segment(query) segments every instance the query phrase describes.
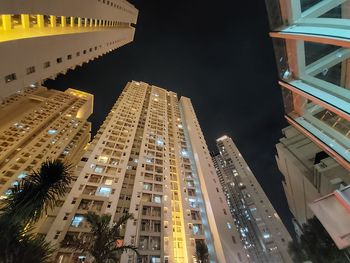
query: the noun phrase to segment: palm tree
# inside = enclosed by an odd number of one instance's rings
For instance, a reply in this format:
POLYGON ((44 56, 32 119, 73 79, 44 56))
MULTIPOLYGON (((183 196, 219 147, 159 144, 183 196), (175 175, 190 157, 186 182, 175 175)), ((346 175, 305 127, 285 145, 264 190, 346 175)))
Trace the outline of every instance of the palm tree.
MULTIPOLYGON (((0 263, 20 263, 33 262, 44 263, 48 262, 53 252, 53 250, 49 244, 42 238, 32 232, 33 227, 27 227, 23 228, 23 226, 19 224, 12 224, 1 222, 0 225, 0 263)), ((0 220, 2 221, 5 219, 1 216, 0 220)))
POLYGON ((120 234, 120 227, 128 221, 128 220, 133 218, 132 214, 125 214, 116 222, 110 226, 111 215, 105 215, 107 214, 99 215, 93 212, 88 212, 86 219, 91 227, 91 236, 82 235, 67 241, 64 240, 61 244, 61 246, 87 253, 93 257, 95 263, 118 263, 118 256, 127 251, 131 250, 138 254, 137 248, 133 246, 120 244, 119 243, 123 238, 120 234))
POLYGON ((300 240, 290 242, 288 246, 289 252, 293 258, 294 262, 301 262, 308 261, 320 263, 326 263, 330 262, 335 263, 339 263, 350 262, 347 258, 343 251, 339 250, 323 226, 316 217, 312 217, 314 218, 308 219, 307 223, 302 225, 302 235, 300 236, 300 240))
POLYGON ((48 262, 53 251, 49 244, 39 236, 33 233, 34 224, 39 220, 43 213, 54 207, 59 199, 65 195, 71 181, 70 172, 70 166, 65 164, 58 160, 46 161, 41 165, 39 170, 33 172, 24 178, 10 189, 10 194, 7 199, 3 200, 0 204, 0 263, 25 262, 48 262))
POLYGON ((209 260, 209 255, 207 246, 204 240, 197 240, 196 243, 196 256, 199 262, 202 263, 207 263, 209 260))
POLYGON ((11 189, 11 193, 0 208, 1 216, 11 218, 11 220, 24 224, 36 222, 43 214, 47 212, 49 208, 54 208, 60 198, 64 196, 67 191, 71 181, 70 172, 71 167, 58 160, 48 160, 43 163, 38 171, 34 171, 19 182, 11 189))

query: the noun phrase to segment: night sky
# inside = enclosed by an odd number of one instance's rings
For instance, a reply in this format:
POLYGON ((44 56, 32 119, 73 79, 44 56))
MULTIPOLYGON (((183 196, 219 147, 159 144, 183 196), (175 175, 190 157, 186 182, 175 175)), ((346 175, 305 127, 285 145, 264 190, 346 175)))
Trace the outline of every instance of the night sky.
POLYGON ((275 161, 275 145, 281 136, 281 129, 288 125, 284 119, 281 92, 277 84, 277 74, 271 41, 268 35, 269 30, 264 1, 260 0, 242 1, 223 0, 209 1, 189 0, 185 1, 143 0, 131 2, 140 10, 134 41, 125 46, 89 63, 45 83, 47 87, 62 90, 71 87, 95 94, 94 113, 90 120, 93 124, 93 135, 94 135, 127 82, 132 80, 143 81, 178 93, 191 98, 195 110, 210 149, 215 150, 215 139, 225 134, 232 137, 279 214, 291 232, 292 230, 290 215, 281 184, 281 177, 275 161))

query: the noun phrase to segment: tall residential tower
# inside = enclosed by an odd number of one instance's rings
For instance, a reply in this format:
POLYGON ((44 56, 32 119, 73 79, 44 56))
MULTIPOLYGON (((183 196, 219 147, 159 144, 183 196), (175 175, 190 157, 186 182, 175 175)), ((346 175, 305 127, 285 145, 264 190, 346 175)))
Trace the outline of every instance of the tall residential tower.
POLYGON ((133 40, 138 13, 137 9, 125 0, 54 0, 50 1, 42 0, 1 0, 0 5, 0 55, 1 59, 0 70, 0 102, 6 97, 22 89, 35 86, 48 78, 54 78, 58 74, 74 68, 128 43, 133 40))
POLYGON ((237 242, 242 242, 248 254, 249 262, 264 263, 291 263, 292 261, 288 253, 288 244, 291 240, 290 236, 278 215, 263 190, 231 138, 225 135, 217 139, 218 154, 213 154, 213 159, 220 181, 223 190, 233 218, 235 222, 235 226, 241 235, 237 242))
MULTIPOLYGON (((230 263, 235 262, 248 262, 245 251, 240 243, 238 234, 234 226, 234 221, 231 216, 213 164, 190 100, 184 97, 179 100, 175 93, 146 83, 133 81, 128 83, 107 117, 78 166, 76 174, 77 179, 45 238, 57 246, 62 242, 67 243, 74 242, 74 236, 83 235, 88 238, 89 228, 85 218, 86 211, 93 211, 100 214, 110 214, 114 222, 125 213, 132 213, 135 219, 128 222, 123 230, 124 242, 138 246, 141 257, 137 259, 135 253, 122 254, 121 262, 152 262, 177 263, 198 262, 196 258, 196 245, 204 240, 208 248, 210 262, 230 263)), ((80 254, 61 248, 56 256, 56 260, 61 263, 74 262, 80 254)))

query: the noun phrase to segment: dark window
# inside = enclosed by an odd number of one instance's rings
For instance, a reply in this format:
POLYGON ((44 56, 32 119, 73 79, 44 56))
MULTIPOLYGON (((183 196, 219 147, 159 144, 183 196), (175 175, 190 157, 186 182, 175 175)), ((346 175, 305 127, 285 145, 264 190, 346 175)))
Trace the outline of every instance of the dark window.
POLYGON ((5 82, 8 83, 13 81, 16 80, 16 75, 17 74, 13 73, 12 74, 5 76, 5 82))
POLYGON ((236 240, 234 236, 232 236, 232 240, 234 244, 236 244, 236 240))
POLYGON ((28 75, 31 74, 35 72, 35 67, 34 66, 30 66, 32 67, 28 67, 26 70, 26 74, 28 75))
POLYGON ((57 63, 62 63, 62 58, 58 58, 56 59, 57 63))
POLYGON ((50 67, 50 62, 48 61, 44 63, 43 67, 46 68, 50 67))

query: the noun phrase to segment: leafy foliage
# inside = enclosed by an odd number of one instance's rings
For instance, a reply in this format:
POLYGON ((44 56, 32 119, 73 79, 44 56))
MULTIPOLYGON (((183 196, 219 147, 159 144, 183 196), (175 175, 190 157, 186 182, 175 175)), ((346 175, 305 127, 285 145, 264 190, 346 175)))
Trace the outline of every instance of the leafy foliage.
POLYGON ((345 255, 342 251, 338 249, 333 241, 325 229, 315 216, 307 221, 307 223, 302 226, 302 234, 299 241, 293 241, 289 243, 289 253, 291 254, 294 261, 300 263, 308 260, 316 263, 340 263, 349 262, 345 255))
POLYGON ((204 240, 199 240, 197 241, 196 242, 196 253, 197 259, 198 259, 200 263, 205 263, 209 262, 209 255, 207 246, 204 240))
POLYGON ((0 217, 0 263, 20 263, 33 262, 44 263, 49 262, 53 250, 48 243, 44 241, 44 239, 35 234, 32 233, 33 228, 29 226, 24 228, 21 224, 9 224, 6 217, 0 217))
POLYGON ((51 246, 41 237, 33 233, 34 225, 40 218, 49 209, 54 207, 59 199, 65 195, 71 181, 70 172, 70 166, 65 164, 58 160, 44 162, 41 166, 39 170, 34 172, 27 176, 11 189, 11 194, 0 205, 0 263, 4 263, 37 262, 41 263, 48 262, 53 252, 51 246))
POLYGON ((89 212, 86 216, 86 221, 90 224, 91 228, 91 236, 82 235, 78 236, 74 236, 71 240, 67 240, 63 241, 61 245, 69 248, 90 254, 94 259, 96 263, 114 263, 118 262, 118 256, 124 252, 131 250, 138 254, 136 247, 129 245, 118 245, 117 241, 124 239, 120 234, 120 229, 122 225, 126 223, 130 219, 132 219, 132 214, 126 214, 121 217, 118 221, 114 223, 110 227, 111 216, 106 214, 102 215, 98 215, 93 212, 89 212))
POLYGON ((11 217, 12 219, 25 224, 35 222, 50 208, 56 207, 55 206, 60 197, 64 196, 68 188, 72 178, 69 175, 70 171, 70 167, 58 160, 54 160, 52 161, 46 161, 41 165, 40 169, 27 176, 11 189, 11 194, 4 200, 4 204, 1 208, 2 215, 11 217))

